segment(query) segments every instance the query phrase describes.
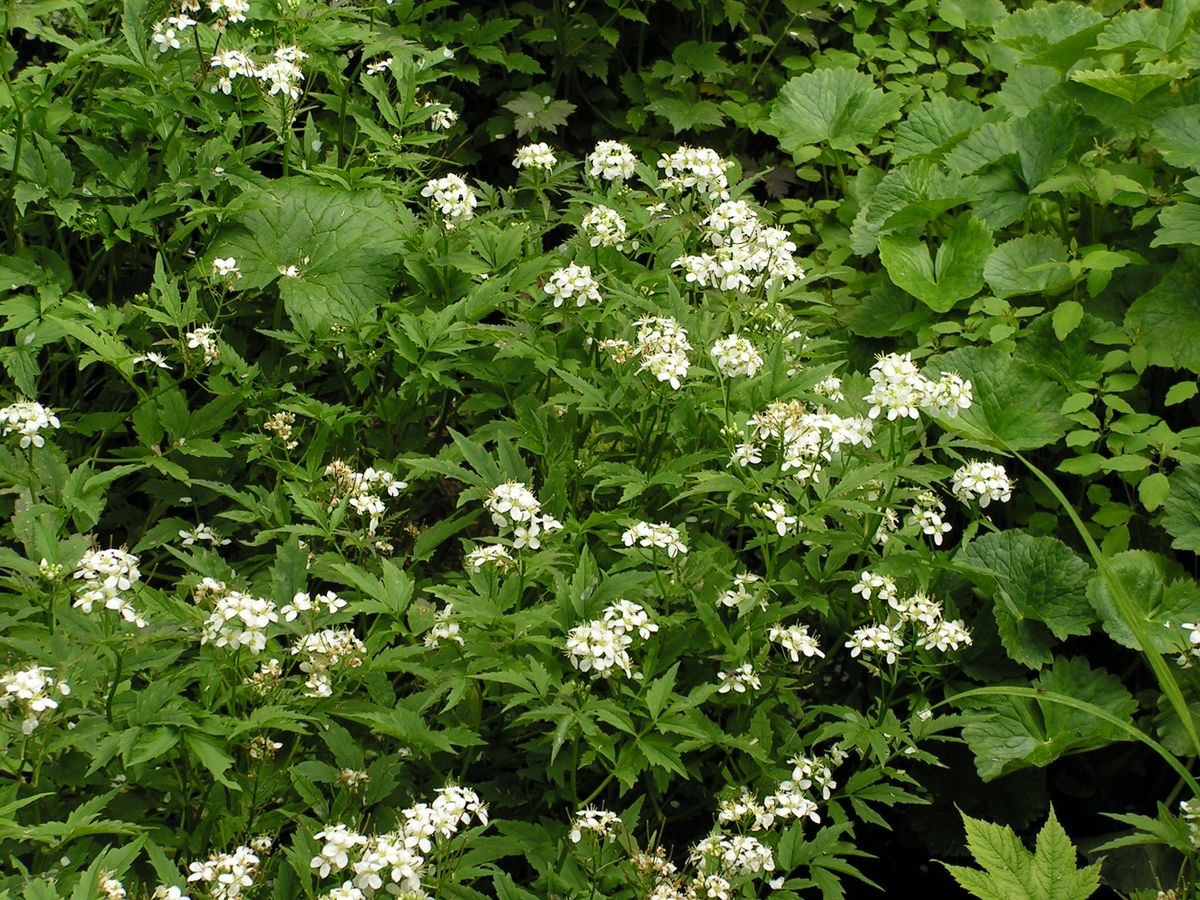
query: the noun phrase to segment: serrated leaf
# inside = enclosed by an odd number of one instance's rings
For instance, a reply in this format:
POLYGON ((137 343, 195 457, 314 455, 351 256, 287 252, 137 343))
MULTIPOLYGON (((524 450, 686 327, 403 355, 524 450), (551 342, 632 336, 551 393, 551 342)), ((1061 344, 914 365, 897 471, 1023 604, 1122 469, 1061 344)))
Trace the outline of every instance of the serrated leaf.
POLYGON ((967 202, 972 197, 960 177, 931 161, 917 160, 908 165, 890 169, 880 180, 864 201, 851 229, 850 244, 855 253, 865 256, 875 251, 880 235, 934 219, 944 212, 967 202))
POLYGON ((1172 83, 1187 74, 1187 68, 1177 63, 1162 62, 1148 64, 1137 72, 1116 72, 1104 69, 1089 69, 1073 71, 1069 78, 1073 81, 1133 104, 1137 103, 1151 93, 1172 83))
POLYGON ((1200 103, 1172 108, 1156 119, 1153 124, 1151 146, 1160 153, 1164 160, 1171 165, 1200 171, 1200 103))
POLYGON ((1162 208, 1158 215, 1159 226, 1150 244, 1151 247, 1182 245, 1189 246, 1200 245, 1200 202, 1182 201, 1162 208))
POLYGON ((1162 526, 1172 537, 1172 548, 1200 552, 1200 465, 1188 463, 1179 466, 1169 477, 1170 487, 1169 494, 1164 504, 1162 526))
POLYGON ((1147 551, 1134 550, 1116 554, 1109 561, 1113 576, 1119 579, 1133 603, 1138 617, 1145 625, 1152 647, 1139 648, 1133 632, 1121 613, 1105 578, 1097 574, 1088 587, 1087 593, 1105 631, 1115 642, 1132 649, 1143 649, 1159 653, 1174 653, 1180 649, 1180 623, 1200 621, 1200 587, 1178 564, 1158 554, 1147 551))
MULTIPOLYGON (((1022 696, 967 697, 959 701, 964 708, 980 711, 981 715, 964 725, 962 735, 975 756, 976 766, 982 780, 989 781, 1022 768, 1043 767, 1064 755, 1102 747, 1131 739, 1126 731, 1107 721, 1061 703, 1028 699, 1022 696)), ((1101 669, 1092 669, 1084 659, 1056 657, 1051 668, 1043 670, 1031 684, 1035 690, 1063 694, 1100 708, 1122 722, 1131 723, 1138 704, 1116 677, 1101 669)))
POLYGON ((1055 639, 1087 634, 1095 617, 1088 600, 1087 590, 1093 571, 1076 553, 1056 538, 1032 535, 1016 530, 988 533, 974 539, 955 556, 955 565, 990 599, 1005 650, 1014 661, 1031 668, 1038 668, 1050 662, 1055 639))
POLYGON ((1016 450, 1034 449, 1056 441, 1071 427, 1071 421, 1060 411, 1068 395, 1066 390, 1033 367, 995 348, 965 347, 928 360, 932 376, 941 371, 956 371, 972 381, 974 398, 971 408, 962 411, 954 418, 939 418, 940 424, 949 431, 977 440, 995 443, 999 440, 1016 450))
POLYGON ((211 252, 214 257, 236 257, 242 276, 233 284, 236 290, 259 290, 276 281, 287 312, 297 327, 312 332, 338 324, 357 324, 374 319, 378 307, 387 300, 395 279, 404 230, 395 207, 379 191, 356 192, 320 185, 301 177, 275 180, 268 189, 251 188, 240 200, 252 210, 240 216, 220 235, 211 252), (294 277, 281 274, 280 268, 296 267, 294 277))
POLYGON ((1183 251, 1159 283, 1134 301, 1126 313, 1124 325, 1135 346, 1144 350, 1150 365, 1187 369, 1200 374, 1200 306, 1195 299, 1200 293, 1200 250, 1190 248, 1183 251))
POLYGON ((1067 247, 1058 236, 1047 234, 1029 234, 1005 242, 996 247, 989 256, 984 269, 984 278, 995 295, 1002 298, 1059 291, 1069 285, 1072 279, 1067 261, 1069 254, 1067 247))
POLYGON ((947 312, 956 303, 977 293, 983 284, 983 270, 993 246, 991 229, 980 219, 969 214, 950 224, 950 236, 939 245, 931 257, 930 249, 920 237, 905 235, 885 235, 879 239, 880 257, 893 283, 938 312, 947 312))
POLYGON ((937 155, 943 152, 984 121, 984 112, 978 105, 945 96, 940 96, 926 100, 913 109, 897 128, 893 144, 892 161, 893 165, 904 162, 915 157, 937 155))
POLYGON ((722 126, 724 117, 718 105, 714 102, 697 98, 678 97, 672 96, 653 101, 647 107, 650 111, 666 119, 670 124, 674 133, 690 130, 702 131, 722 126))
POLYGON ((994 40, 1017 51, 1021 61, 1052 67, 1063 73, 1068 70, 1092 44, 1095 37, 1104 27, 1106 20, 1099 12, 1083 5, 1071 2, 1040 3, 1030 8, 1017 10, 994 28, 994 40))
POLYGON ((881 130, 899 115, 902 99, 899 93, 881 91, 871 76, 853 69, 822 69, 793 78, 784 85, 771 113, 770 120, 783 148, 791 153, 813 145, 825 144, 832 149, 853 152, 861 145, 871 145, 877 141, 881 130))
POLYGON ((514 114, 514 126, 517 136, 521 138, 538 130, 556 131, 567 123, 568 118, 575 109, 575 105, 565 100, 552 100, 532 90, 527 90, 503 106, 514 114))

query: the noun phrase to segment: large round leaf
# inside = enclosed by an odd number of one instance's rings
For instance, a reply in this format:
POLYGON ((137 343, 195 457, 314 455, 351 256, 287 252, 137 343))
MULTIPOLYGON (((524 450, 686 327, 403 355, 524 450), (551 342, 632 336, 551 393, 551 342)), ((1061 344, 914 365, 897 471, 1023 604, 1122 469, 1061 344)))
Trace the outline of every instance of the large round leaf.
POLYGON ((912 235, 885 235, 879 239, 880 258, 894 283, 939 313, 949 311, 958 301, 974 296, 983 285, 983 269, 994 246, 991 231, 983 221, 973 215, 966 215, 953 223, 950 236, 939 245, 933 255, 923 239, 912 235))

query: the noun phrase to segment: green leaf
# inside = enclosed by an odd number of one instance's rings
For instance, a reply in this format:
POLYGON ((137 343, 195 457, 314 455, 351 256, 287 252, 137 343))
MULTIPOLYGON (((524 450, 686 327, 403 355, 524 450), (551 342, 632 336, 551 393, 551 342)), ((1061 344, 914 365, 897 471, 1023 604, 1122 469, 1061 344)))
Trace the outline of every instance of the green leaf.
POLYGON ((989 256, 983 273, 988 285, 997 297, 1006 298, 1031 294, 1055 293, 1070 285, 1073 279, 1067 261, 1070 252, 1060 238, 1049 234, 1028 234, 1000 244, 989 256))
POLYGON ((1092 576, 1091 567, 1065 544, 1053 537, 1032 535, 1016 530, 989 533, 974 539, 955 556, 954 563, 991 601, 1003 645, 1013 660, 1031 668, 1038 668, 1050 662, 1055 640, 1088 633, 1095 617, 1088 601, 1087 589, 1092 576))
POLYGON ((938 417, 943 428, 971 439, 1019 450, 1040 447, 1058 440, 1071 428, 1071 421, 1060 411, 1068 396, 1067 391, 1032 366, 994 347, 966 347, 929 359, 930 373, 934 378, 939 371, 956 371, 973 383, 973 404, 953 418, 938 417))
POLYGON ((1154 287, 1135 300, 1126 313, 1124 327, 1136 347, 1144 351, 1150 365, 1186 369, 1200 374, 1200 305, 1194 301, 1200 294, 1200 250, 1190 248, 1182 251, 1163 279, 1154 287))
POLYGON ((1187 463, 1179 466, 1169 477, 1169 493, 1164 504, 1162 527, 1173 537, 1172 548, 1200 552, 1200 464, 1187 463))
POLYGON ((234 764, 234 759, 222 749, 210 737, 194 731, 188 731, 183 735, 186 745, 200 763, 219 783, 233 791, 241 791, 242 787, 226 774, 234 764))
POLYGON ((1162 208, 1158 215, 1159 226, 1149 246, 1153 247, 1179 245, 1191 246, 1200 244, 1200 203, 1185 200, 1162 208))
POLYGON ((1120 553, 1110 559, 1112 575, 1120 580, 1133 603, 1138 617, 1144 623, 1151 647, 1140 648, 1134 634, 1117 605, 1108 582, 1099 574, 1088 585, 1087 594, 1099 617, 1104 630, 1115 642, 1132 649, 1143 649, 1164 654, 1178 652, 1181 646, 1180 623, 1200 621, 1200 586, 1176 563, 1158 554, 1147 551, 1133 550, 1120 553))
POLYGON ((866 256, 875 251, 880 235, 935 219, 943 213, 967 202, 971 198, 961 177, 928 160, 917 160, 910 164, 889 170, 864 200, 851 229, 850 244, 855 253, 866 256))
POLYGON ((1168 62, 1146 64, 1139 72, 1116 72, 1104 69, 1090 69, 1073 71, 1070 76, 1071 80, 1125 101, 1134 105, 1151 93, 1174 82, 1188 74, 1187 68, 1181 64, 1168 62))
POLYGON ((1167 391, 1164 402, 1165 406, 1173 406, 1184 402, 1197 395, 1198 390, 1196 382, 1192 381, 1184 381, 1174 385, 1167 391))
POLYGON ((961 812, 967 836, 967 849, 983 871, 942 863, 964 889, 982 900, 1084 900, 1099 888, 1100 862, 1077 870, 1077 852, 1051 807, 1048 819, 1038 835, 1034 852, 1028 851, 1010 827, 989 823, 961 812))
POLYGON ((853 152, 861 145, 873 145, 878 141, 880 131, 899 115, 902 99, 900 93, 886 93, 879 89, 871 76, 854 70, 837 68, 816 70, 791 79, 783 86, 769 119, 784 150, 795 152, 809 146, 823 144, 832 149, 853 152))
POLYGON ((1106 24, 1105 17, 1095 10, 1081 4, 1070 2, 1039 3, 1031 8, 1016 11, 994 28, 994 39, 999 43, 1018 51, 1018 59, 1055 68, 1061 72, 1067 71, 1092 44, 1095 37, 1106 24))
POLYGON ((577 106, 567 101, 552 99, 533 90, 527 90, 503 106, 514 114, 514 126, 518 139, 538 130, 544 130, 555 132, 567 123, 568 118, 577 106))
POLYGON ((1151 512, 1157 510, 1163 503, 1169 494, 1170 488, 1169 480, 1166 475, 1160 472, 1156 472, 1145 477, 1138 485, 1138 495, 1144 507, 1151 512))
POLYGON ((1069 300, 1061 303, 1055 308, 1052 317, 1053 327, 1056 337, 1061 341, 1071 334, 1083 319, 1083 307, 1076 301, 1069 300))
POLYGON ((945 96, 938 96, 924 101, 912 110, 896 129, 891 160, 893 165, 904 162, 915 157, 932 156, 943 152, 984 121, 984 112, 978 105, 945 96))
POLYGON ((243 276, 235 282, 235 290, 258 291, 276 280, 287 312, 298 329, 313 332, 336 324, 353 325, 374 319, 378 307, 389 298, 399 264, 404 229, 395 207, 378 191, 363 193, 319 185, 302 177, 275 180, 269 189, 253 188, 242 195, 241 204, 250 209, 221 234, 211 252, 213 257, 235 257, 243 276), (279 271, 295 265, 294 278, 279 271))
POLYGON ((950 236, 939 245, 933 257, 923 239, 914 236, 886 235, 879 239, 880 258, 894 283, 938 312, 947 312, 956 303, 977 293, 983 284, 983 270, 993 246, 991 230, 981 219, 969 214, 950 224, 950 236))
POLYGON ((1151 146, 1160 153, 1164 161, 1173 166, 1200 171, 1200 103, 1172 108, 1157 118, 1153 124, 1151 146))
POLYGON ((700 99, 697 92, 695 96, 669 96, 649 103, 647 107, 650 111, 667 120, 675 134, 688 130, 701 131, 719 127, 724 123, 724 117, 718 105, 712 101, 700 99))
MULTIPOLYGON (((1098 748, 1131 739, 1124 728, 1075 708, 1051 701, 1017 696, 960 697, 957 702, 965 708, 980 711, 981 715, 963 726, 962 736, 976 757, 976 767, 982 780, 988 781, 1027 767, 1043 767, 1064 755, 1098 748)), ((1033 690, 1061 694, 1100 708, 1129 728, 1138 703, 1116 677, 1101 669, 1092 669, 1084 659, 1056 657, 1052 667, 1043 671, 1032 683, 1033 690)))

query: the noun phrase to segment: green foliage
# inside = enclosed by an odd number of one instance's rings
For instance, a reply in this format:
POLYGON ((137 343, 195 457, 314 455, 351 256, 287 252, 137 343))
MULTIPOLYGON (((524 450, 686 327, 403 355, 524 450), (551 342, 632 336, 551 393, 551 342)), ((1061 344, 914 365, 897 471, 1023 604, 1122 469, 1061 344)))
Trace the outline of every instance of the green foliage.
POLYGON ((1038 834, 1034 851, 1030 853, 1010 827, 991 823, 962 814, 968 849, 982 870, 950 865, 945 866, 963 889, 982 900, 999 900, 1003 898, 1022 898, 1026 900, 1082 900, 1094 894, 1100 884, 1100 863, 1077 868, 1077 851, 1051 808, 1049 817, 1038 834))

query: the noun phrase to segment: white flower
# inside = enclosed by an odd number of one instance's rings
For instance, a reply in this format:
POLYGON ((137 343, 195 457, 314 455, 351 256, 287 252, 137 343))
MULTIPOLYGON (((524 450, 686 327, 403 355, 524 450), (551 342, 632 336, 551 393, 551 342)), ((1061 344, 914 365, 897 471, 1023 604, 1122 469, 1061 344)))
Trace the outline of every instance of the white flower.
POLYGON ((22 717, 21 731, 28 736, 39 726, 47 714, 58 708, 58 702, 53 695, 68 696, 71 691, 69 684, 53 675, 53 669, 45 666, 32 665, 24 670, 14 669, 0 675, 0 710, 7 712, 11 708, 22 717))
POLYGON ((228 539, 224 539, 209 526, 201 522, 192 530, 179 530, 178 535, 184 546, 190 546, 202 542, 207 542, 217 546, 225 546, 232 542, 228 539))
POLYGON ((637 546, 661 549, 665 549, 669 558, 688 553, 688 548, 683 542, 680 531, 666 523, 653 524, 645 521, 635 523, 622 534, 622 542, 628 547, 637 546))
POLYGON ((681 191, 688 188, 693 188, 710 199, 728 200, 729 195, 726 171, 733 166, 733 162, 722 159, 713 149, 682 146, 672 154, 664 154, 657 164, 664 172, 663 187, 669 190, 681 191))
POLYGON ((790 514, 788 508, 782 501, 773 498, 767 504, 755 504, 755 509, 771 522, 779 536, 784 536, 793 532, 802 525, 797 516, 790 514))
POLYGON ((451 173, 441 178, 430 180, 421 191, 421 196, 433 199, 434 205, 447 220, 445 224, 447 230, 452 230, 458 221, 472 218, 477 204, 477 199, 474 192, 459 175, 451 173))
POLYGON ((476 573, 481 572, 486 566, 494 566, 500 571, 505 571, 513 567, 515 562, 507 547, 500 544, 489 544, 475 548, 468 553, 464 562, 466 568, 469 572, 476 573))
POLYGON ((632 150, 624 143, 608 140, 598 142, 593 151, 587 158, 587 170, 589 174, 610 181, 621 181, 632 177, 636 163, 632 150))
MULTIPOLYGON (((429 120, 429 127, 433 130, 450 130, 458 120, 458 115, 450 106, 439 105, 439 108, 435 110, 429 120)), ((427 102, 426 106, 435 105, 427 102)))
POLYGON ((328 825, 314 836, 315 840, 324 842, 320 855, 313 857, 310 862, 311 868, 318 869, 320 878, 328 877, 330 873, 342 870, 350 864, 350 853, 367 842, 367 838, 351 830, 340 822, 332 826, 328 825))
POLYGON ((725 694, 731 691, 741 694, 751 690, 758 691, 761 687, 761 682, 750 663, 746 663, 732 670, 719 672, 719 684, 718 693, 725 694))
POLYGON ((447 603, 445 607, 437 613, 434 624, 429 632, 425 636, 424 641, 425 647, 436 648, 444 641, 452 641, 461 646, 465 644, 460 632, 460 625, 452 620, 455 606, 451 603, 447 603))
POLYGON ((584 307, 589 300, 596 303, 602 302, 597 283, 593 277, 589 266, 581 266, 573 263, 565 267, 555 270, 551 275, 543 290, 554 298, 554 308, 560 307, 564 301, 573 299, 578 307, 584 307))
POLYGON ((580 843, 584 832, 594 834, 599 838, 606 838, 611 835, 614 829, 623 823, 620 817, 610 811, 595 808, 588 806, 579 810, 573 818, 570 825, 569 838, 573 843, 580 843))
POLYGON ((212 326, 204 325, 186 333, 185 338, 187 342, 187 347, 191 349, 201 349, 205 364, 211 364, 220 358, 220 351, 216 338, 216 331, 212 326))
POLYGON ((918 646, 924 649, 936 649, 942 652, 949 650, 958 650, 961 646, 973 644, 972 636, 962 620, 940 621, 918 639, 918 646))
POLYGON ((260 861, 258 856, 247 846, 240 846, 231 853, 217 854, 203 861, 192 862, 189 866, 188 883, 199 882, 205 885, 212 900, 235 900, 242 897, 244 890, 253 887, 253 879, 260 861))
POLYGON ((212 271, 214 276, 220 278, 235 278, 240 277, 240 271, 236 259, 232 256, 227 258, 214 258, 212 261, 212 271))
POLYGON ((769 632, 769 639, 773 642, 779 644, 790 657, 793 662, 799 662, 802 654, 805 658, 819 657, 824 658, 825 654, 821 651, 817 642, 810 633, 807 627, 803 625, 784 628, 774 625, 769 632))
POLYGON ((633 641, 630 635, 613 624, 599 620, 594 620, 572 628, 568 634, 565 650, 572 665, 581 672, 590 672, 593 676, 608 677, 616 670, 624 672, 627 677, 633 677, 632 660, 627 649, 633 641))
POLYGON ((484 501, 485 508, 490 512, 494 523, 501 528, 507 526, 510 520, 515 523, 533 522, 540 514, 540 502, 530 489, 523 483, 509 481, 492 489, 484 501))
POLYGON ((887 625, 881 624, 874 624, 857 629, 852 635, 850 640, 846 641, 844 646, 851 651, 851 658, 857 657, 864 652, 874 653, 883 657, 889 665, 895 663, 904 644, 898 639, 887 625))
POLYGON ((989 461, 974 460, 958 468, 952 475, 952 494, 965 504, 977 499, 981 508, 987 507, 991 501, 1007 502, 1011 499, 1013 483, 1003 466, 989 461))
POLYGON ((534 143, 518 149, 514 161, 514 166, 519 169, 523 168, 548 171, 552 170, 557 163, 557 158, 547 143, 534 143))
POLYGON ((859 581, 852 588, 852 593, 861 595, 864 600, 869 600, 875 592, 882 600, 891 600, 897 596, 897 588, 893 579, 888 576, 881 576, 865 570, 860 575, 859 581))
POLYGON ((620 600, 605 609, 603 615, 603 621, 610 624, 615 631, 622 634, 631 634, 635 632, 644 640, 648 640, 652 634, 659 630, 658 625, 650 621, 649 616, 644 607, 640 605, 627 600, 620 600))
POLYGON ((581 229, 589 238, 589 242, 591 247, 610 246, 622 249, 625 241, 627 225, 624 219, 614 210, 605 206, 599 205, 590 210, 581 222, 581 229))
POLYGON ((19 445, 23 450, 31 446, 39 448, 45 446, 45 438, 40 432, 49 429, 60 429, 60 421, 51 409, 35 401, 19 401, 0 409, 0 422, 3 426, 3 436, 15 433, 20 436, 19 445))
POLYGON ((943 536, 952 530, 952 526, 943 519, 946 509, 945 505, 932 493, 925 492, 918 497, 912 509, 913 520, 924 534, 932 537, 935 544, 939 546, 943 543, 943 536))
POLYGON ((266 630, 269 625, 279 621, 279 616, 272 601, 236 591, 225 591, 214 599, 214 609, 205 623, 201 636, 201 645, 211 642, 217 647, 227 647, 234 650, 247 646, 251 654, 256 655, 266 648, 266 630))
POLYGON ((715 360, 719 372, 726 377, 753 377, 764 364, 763 358, 749 340, 734 333, 716 342, 710 351, 715 360))
POLYGON ((147 624, 130 603, 127 594, 140 579, 137 557, 121 549, 90 550, 83 556, 73 577, 80 582, 73 606, 90 614, 96 606, 116 612, 125 620, 141 628, 147 624))

